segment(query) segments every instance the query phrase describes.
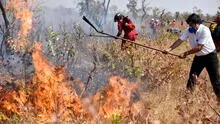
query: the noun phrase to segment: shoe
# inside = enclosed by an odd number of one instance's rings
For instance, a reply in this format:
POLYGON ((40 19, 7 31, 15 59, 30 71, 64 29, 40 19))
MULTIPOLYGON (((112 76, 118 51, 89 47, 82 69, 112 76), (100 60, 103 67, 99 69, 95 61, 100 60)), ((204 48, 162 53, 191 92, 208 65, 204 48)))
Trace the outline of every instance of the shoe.
POLYGON ((192 77, 193 75, 193 82, 196 83, 197 81, 197 77, 198 79, 197 75, 193 74, 192 77))
POLYGON ((217 96, 217 102, 219 102, 220 104, 220 96, 217 96))
POLYGON ((186 88, 187 86, 187 90, 194 91, 195 87, 194 88, 194 83, 190 82, 188 82, 186 88))
POLYGON ((218 97, 217 98, 217 106, 220 106, 220 96, 218 97))
POLYGON ((197 80, 197 75, 193 74, 192 76, 193 77, 189 79, 187 85, 187 89, 191 91, 194 91, 195 87, 195 84, 197 80))

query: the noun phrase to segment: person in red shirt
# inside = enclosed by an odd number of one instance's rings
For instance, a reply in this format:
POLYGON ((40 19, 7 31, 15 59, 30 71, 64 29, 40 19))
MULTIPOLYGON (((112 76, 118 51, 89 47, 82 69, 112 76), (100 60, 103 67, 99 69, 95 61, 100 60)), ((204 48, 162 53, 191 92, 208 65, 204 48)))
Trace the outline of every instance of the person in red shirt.
MULTIPOLYGON (((118 24, 118 32, 116 36, 117 37, 119 37, 122 33, 123 30, 124 32, 124 38, 127 39, 132 40, 130 41, 135 41, 137 38, 138 33, 136 29, 135 30, 135 26, 132 22, 130 18, 129 20, 128 16, 125 17, 125 16, 119 13, 117 13, 114 18, 114 22, 117 22, 118 24)), ((127 42, 124 40, 122 40, 121 46, 121 50, 125 50, 127 48, 125 44, 127 42)))

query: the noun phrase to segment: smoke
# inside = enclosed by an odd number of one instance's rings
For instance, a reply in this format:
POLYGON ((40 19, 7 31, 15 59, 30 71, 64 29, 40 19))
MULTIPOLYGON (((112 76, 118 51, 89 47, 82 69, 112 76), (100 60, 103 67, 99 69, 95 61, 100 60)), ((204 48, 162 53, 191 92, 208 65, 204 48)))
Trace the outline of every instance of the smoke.
MULTIPOLYGON (((89 34, 94 34, 96 33, 87 23, 82 20, 82 16, 76 11, 74 9, 62 7, 61 6, 56 8, 52 8, 44 7, 44 14, 41 22, 43 22, 43 29, 48 29, 49 25, 53 27, 53 31, 59 34, 59 38, 56 42, 58 43, 58 45, 63 43, 64 41, 62 40, 64 36, 61 35, 62 29, 61 27, 64 26, 69 33, 76 36, 76 32, 73 32, 73 25, 76 25, 83 31, 79 32, 77 32, 83 36, 78 39, 72 39, 72 44, 75 44, 75 54, 70 60, 66 62, 65 66, 67 71, 71 74, 72 77, 81 79, 82 81, 86 83, 88 79, 89 72, 94 68, 94 62, 96 62, 98 67, 100 62, 100 57, 98 51, 93 48, 99 47, 97 48, 104 48, 106 43, 112 42, 113 39, 109 38, 95 38, 87 36, 89 34)), ((92 79, 89 83, 89 86, 88 91, 90 92, 94 92, 101 86, 106 84, 103 82, 107 82, 107 78, 110 74, 109 70, 106 68, 97 67, 97 68, 93 74, 92 72, 92 79)), ((103 25, 103 28, 99 30, 101 30, 106 31, 111 34, 116 34, 116 26, 113 22, 113 21, 112 17, 108 17, 107 21, 108 20, 106 25, 103 25)), ((41 40, 44 44, 48 44, 48 37, 45 37, 41 36, 41 40)), ((57 60, 50 57, 48 58, 56 64, 57 60)), ((50 53, 45 46, 44 52, 50 54, 50 53)), ((43 30, 42 35, 47 30, 43 30)), ((60 64, 65 64, 63 63, 57 63, 60 64)), ((75 31, 79 29, 74 29, 75 31)), ((94 23, 93 20, 92 23, 94 23)))
MULTIPOLYGON (((112 43, 116 39, 109 38, 89 37, 88 34, 96 34, 95 30, 88 25, 87 23, 82 20, 82 15, 80 15, 78 11, 74 8, 68 8, 61 6, 55 8, 43 7, 43 17, 41 21, 42 22, 41 26, 43 26, 42 31, 40 35, 41 37, 40 42, 41 40, 44 44, 48 44, 49 40, 48 36, 48 27, 52 26, 55 33, 59 34, 59 38, 55 41, 58 45, 64 43, 62 34, 61 33, 64 25, 66 31, 70 33, 70 35, 75 35, 75 32, 73 32, 73 25, 77 25, 83 30, 79 33, 83 36, 78 39, 77 38, 72 40, 71 44, 74 44, 75 55, 73 56, 67 61, 63 63, 63 62, 52 56, 48 56, 52 51, 48 51, 48 47, 44 47, 44 53, 48 53, 47 57, 56 64, 60 64, 65 66, 66 70, 70 73, 72 77, 81 79, 85 84, 88 80, 89 74, 94 67, 94 63, 96 63, 97 67, 95 71, 92 74, 92 78, 89 82, 88 88, 88 92, 94 92, 102 86, 107 82, 107 77, 113 73, 120 74, 118 75, 123 75, 123 72, 118 71, 114 72, 109 68, 101 65, 104 60, 103 56, 100 52, 105 49, 107 44, 112 43)), ((106 22, 103 21, 101 26, 96 24, 94 19, 87 16, 87 17, 98 29, 110 34, 116 35, 117 31, 117 24, 113 21, 115 13, 110 11, 109 12, 106 18, 106 22)), ((136 25, 136 28, 139 29, 140 25, 136 19, 130 16, 126 13, 122 13, 125 15, 128 15, 136 25)), ((120 49, 118 46, 114 49, 120 49)), ((92 13, 86 13, 91 15, 92 13)), ((135 80, 134 76, 132 80, 135 80)), ((100 15, 96 15, 98 16, 103 17, 100 15)))

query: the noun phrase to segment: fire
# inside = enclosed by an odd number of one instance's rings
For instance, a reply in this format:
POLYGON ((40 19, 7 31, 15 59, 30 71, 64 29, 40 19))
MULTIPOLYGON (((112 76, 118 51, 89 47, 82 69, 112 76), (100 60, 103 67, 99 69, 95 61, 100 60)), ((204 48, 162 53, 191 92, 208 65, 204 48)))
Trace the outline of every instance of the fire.
POLYGON ((27 36, 29 32, 32 27, 32 19, 33 13, 29 10, 29 6, 27 2, 22 0, 15 0, 13 1, 8 1, 7 4, 7 8, 13 8, 15 12, 15 18, 19 20, 20 20, 21 27, 19 31, 18 35, 21 35, 26 37, 27 36))
POLYGON ((87 115, 92 115, 96 121, 96 119, 110 119, 114 115, 123 116, 131 113, 131 109, 133 104, 131 98, 132 90, 137 87, 137 83, 131 83, 125 79, 121 78, 117 76, 113 76, 109 78, 109 85, 104 88, 99 92, 92 96, 89 102, 89 104, 85 105, 85 101, 84 103, 74 90, 70 88, 69 82, 65 81, 65 80, 68 75, 69 74, 65 73, 63 68, 54 66, 48 61, 41 51, 40 44, 36 44, 35 50, 32 55, 34 63, 35 71, 35 75, 33 79, 33 83, 35 84, 34 92, 32 96, 33 98, 33 105, 36 112, 47 120, 48 120, 49 116, 54 115, 59 115, 61 120, 71 120, 74 114, 79 116, 80 114, 87 115), (91 111, 91 107, 93 110, 94 112, 91 111))
POLYGON ((20 21, 20 28, 18 32, 18 37, 19 38, 12 40, 16 42, 13 42, 13 46, 16 47, 13 49, 22 49, 22 47, 26 47, 27 45, 28 44, 26 39, 32 27, 32 18, 33 14, 29 9, 29 3, 25 1, 21 0, 16 0, 12 1, 8 1, 7 4, 7 9, 12 11, 13 13, 14 11, 15 18, 20 21))
POLYGON ((22 116, 29 116, 32 112, 32 116, 39 120, 43 122, 56 122, 60 120, 65 121, 71 121, 80 116, 97 121, 101 119, 113 120, 118 117, 124 117, 129 116, 135 112, 140 111, 136 104, 133 104, 131 97, 133 89, 137 87, 137 83, 131 83, 125 79, 121 78, 117 76, 111 76, 109 79, 109 85, 105 87, 94 95, 90 97, 86 103, 78 96, 76 92, 71 86, 75 84, 67 80, 68 74, 65 72, 63 67, 55 66, 43 55, 41 48, 41 43, 35 44, 34 50, 32 54, 34 64, 35 72, 31 84, 26 85, 26 88, 22 89, 18 87, 17 90, 12 88, 10 89, 4 88, 0 90, 0 111, 4 113, 9 116, 15 114, 15 113, 22 116), (26 107, 30 111, 24 111, 26 107), (27 94, 28 89, 32 89, 27 94))
POLYGON ((27 36, 29 32, 32 27, 32 16, 33 16, 32 12, 30 12, 28 8, 23 8, 23 10, 19 10, 21 11, 17 13, 16 16, 17 19, 20 19, 21 23, 21 29, 19 33, 19 35, 27 36))
POLYGON ((16 90, 12 88, 7 88, 0 90, 0 97, 1 95, 0 102, 0 111, 4 113, 8 116, 10 116, 10 115, 15 113, 19 115, 23 115, 23 113, 21 112, 24 107, 25 104, 27 100, 28 96, 23 90, 16 90))
POLYGON ((34 91, 32 95, 33 100, 33 104, 36 114, 41 118, 45 120, 49 120, 48 119, 51 115, 55 115, 56 119, 65 120, 69 120, 76 115, 80 116, 79 115, 84 113, 83 110, 83 106, 80 100, 80 99, 76 93, 71 87, 70 82, 66 81, 67 74, 64 72, 64 68, 62 67, 56 67, 54 66, 48 61, 39 48, 39 44, 37 44, 35 48, 36 48, 32 55, 34 63, 35 70, 35 74, 33 80, 34 85, 35 83, 34 90, 34 91))
MULTIPOLYGON (((16 84, 10 87, 0 87, 0 111, 9 117, 15 114, 26 117, 31 116, 38 120, 45 122, 57 122, 61 120, 64 121, 74 121, 77 117, 82 116, 89 120, 93 120, 97 121, 100 119, 114 120, 115 117, 122 117, 129 116, 134 111, 139 111, 137 105, 138 104, 133 104, 131 97, 133 89, 137 88, 137 83, 131 83, 127 80, 117 76, 111 76, 109 79, 109 85, 105 87, 94 95, 92 95, 88 98, 80 98, 73 87, 74 81, 67 80, 69 74, 65 72, 64 67, 60 66, 54 66, 43 54, 40 43, 35 43, 35 44, 32 50, 32 56, 35 70, 33 78, 30 83, 22 82, 25 86, 23 88, 16 84)), ((12 1, 8 1, 7 4, 8 8, 12 8, 15 9, 15 15, 16 19, 20 20, 21 26, 20 30, 18 32, 18 39, 10 39, 10 42, 17 47, 28 47, 27 37, 32 27, 32 19, 33 14, 28 7, 28 3, 21 0, 16 0, 12 1)))
POLYGON ((125 79, 121 78, 117 76, 113 76, 109 78, 109 86, 105 87, 103 91, 96 93, 96 95, 94 97, 94 101, 97 101, 99 105, 98 110, 99 110, 98 113, 97 117, 100 118, 104 118, 108 119, 112 117, 113 115, 124 116, 122 115, 127 115, 130 111, 132 104, 131 96, 132 92, 132 91, 135 87, 136 89, 137 83, 131 83, 125 79))

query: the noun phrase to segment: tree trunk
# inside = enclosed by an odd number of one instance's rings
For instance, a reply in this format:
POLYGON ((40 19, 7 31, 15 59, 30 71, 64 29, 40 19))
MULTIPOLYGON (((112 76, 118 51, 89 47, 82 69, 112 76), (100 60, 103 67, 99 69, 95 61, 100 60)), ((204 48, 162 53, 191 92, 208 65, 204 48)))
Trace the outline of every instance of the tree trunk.
POLYGON ((5 32, 3 32, 4 35, 3 36, 1 44, 1 48, 0 49, 1 49, 0 54, 3 58, 6 56, 7 50, 8 49, 7 46, 6 42, 9 36, 10 36, 9 27, 8 29, 9 23, 9 22, 7 18, 5 10, 3 6, 2 1, 0 1, 0 8, 2 12, 2 15, 4 19, 5 25, 5 32))
POLYGON ((106 7, 104 6, 105 9, 103 10, 105 10, 104 15, 104 23, 106 23, 106 19, 108 14, 109 5, 111 0, 108 0, 106 7))
POLYGON ((89 0, 85 0, 86 7, 86 11, 88 14, 89 10, 89 0))

